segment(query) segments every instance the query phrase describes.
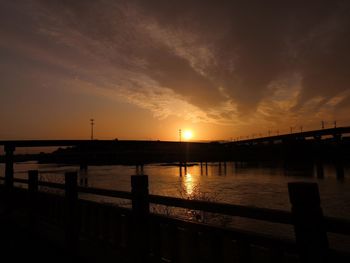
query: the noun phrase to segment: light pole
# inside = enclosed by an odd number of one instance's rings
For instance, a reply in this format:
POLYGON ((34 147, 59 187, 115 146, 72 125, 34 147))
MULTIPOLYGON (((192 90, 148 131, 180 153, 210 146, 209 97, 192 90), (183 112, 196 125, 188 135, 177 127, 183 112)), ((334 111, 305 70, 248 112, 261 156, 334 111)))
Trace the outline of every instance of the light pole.
POLYGON ((93 140, 93 129, 94 123, 94 119, 90 119, 91 129, 91 140, 93 140))

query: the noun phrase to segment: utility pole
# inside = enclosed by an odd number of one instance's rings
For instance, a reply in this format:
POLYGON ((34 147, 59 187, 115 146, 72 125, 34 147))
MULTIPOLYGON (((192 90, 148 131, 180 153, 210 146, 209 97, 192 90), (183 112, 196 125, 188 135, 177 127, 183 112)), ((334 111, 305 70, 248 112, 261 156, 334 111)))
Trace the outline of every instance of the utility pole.
POLYGON ((179 130, 179 141, 181 142, 182 137, 181 130, 180 128, 179 130))
POLYGON ((93 140, 93 129, 94 123, 94 119, 90 119, 91 129, 91 140, 93 140))

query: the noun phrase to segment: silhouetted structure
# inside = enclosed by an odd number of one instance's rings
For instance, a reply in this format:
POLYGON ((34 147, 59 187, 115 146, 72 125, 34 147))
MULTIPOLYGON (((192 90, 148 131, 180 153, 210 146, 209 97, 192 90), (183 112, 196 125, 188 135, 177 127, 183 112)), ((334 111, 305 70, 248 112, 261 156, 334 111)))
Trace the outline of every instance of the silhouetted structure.
MULTIPOLYGON (((292 213, 289 212, 225 204, 152 195, 148 194, 148 180, 146 175, 132 176, 132 192, 118 191, 77 186, 77 173, 69 173, 65 174, 65 185, 38 181, 38 171, 29 171, 29 180, 15 179, 14 183, 29 184, 28 189, 12 187, 11 193, 0 183, 0 194, 12 199, 10 212, 15 221, 22 225, 27 225, 26 230, 31 229, 34 240, 43 235, 49 241, 58 240, 64 228, 64 239, 52 246, 63 247, 68 259, 84 260, 84 262, 109 262, 113 260, 120 262, 158 262, 164 260, 174 262, 196 262, 204 260, 208 262, 249 262, 253 259, 266 262, 285 262, 293 260, 297 262, 348 262, 350 257, 348 253, 336 251, 328 247, 327 232, 350 235, 350 221, 323 217, 319 202, 317 185, 313 183, 289 183, 289 192, 292 205, 292 213), (173 218, 158 214, 150 213, 151 204, 168 206, 248 218, 281 224, 294 225, 296 238, 296 245, 293 241, 232 228, 226 228, 173 218), (130 208, 124 208, 77 198, 79 193, 132 200, 130 208), (65 195, 39 191, 40 186, 63 190, 65 195)), ((9 204, 9 199, 0 199, 0 208, 9 204)), ((50 251, 60 251, 50 247, 50 251)))

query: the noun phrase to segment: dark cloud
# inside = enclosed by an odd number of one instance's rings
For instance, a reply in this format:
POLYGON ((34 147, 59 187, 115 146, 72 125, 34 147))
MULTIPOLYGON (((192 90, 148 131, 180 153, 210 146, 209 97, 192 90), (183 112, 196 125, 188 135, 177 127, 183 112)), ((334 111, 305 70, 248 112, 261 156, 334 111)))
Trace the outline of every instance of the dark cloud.
POLYGON ((212 51, 217 59, 217 65, 210 67, 207 72, 207 77, 214 80, 217 85, 222 85, 228 92, 233 100, 240 105, 242 110, 246 110, 251 107, 255 109, 258 104, 265 96, 269 96, 269 85, 274 81, 299 73, 302 77, 302 89, 298 108, 315 96, 324 96, 328 98, 348 88, 349 78, 347 73, 349 66, 349 53, 348 49, 350 32, 349 21, 349 4, 344 1, 178 1, 170 3, 163 1, 146 1, 142 6, 152 17, 156 17, 159 23, 171 28, 185 28, 197 33, 203 42, 213 47, 212 51))
MULTIPOLYGON (((348 103, 350 56, 350 13, 348 1, 198 1, 193 0, 179 1, 132 0, 128 1, 65 1, 52 1, 35 1, 30 4, 19 2, 3 1, 1 14, 4 21, 2 32, 20 35, 19 39, 27 40, 34 47, 47 50, 47 55, 56 53, 62 55, 60 66, 71 72, 73 67, 81 79, 94 83, 121 86, 138 94, 155 94, 146 92, 152 85, 160 90, 171 90, 173 95, 207 113, 209 120, 219 116, 227 120, 238 117, 265 118, 267 122, 277 122, 282 113, 290 112, 292 118, 309 110, 308 114, 314 114, 332 106, 331 114, 337 114, 337 107, 342 108, 348 103), (127 81, 132 75, 135 81, 127 81), (278 97, 282 91, 283 98, 278 97), (333 103, 325 104, 333 99, 333 103)), ((154 109, 165 107, 153 101, 154 109)))

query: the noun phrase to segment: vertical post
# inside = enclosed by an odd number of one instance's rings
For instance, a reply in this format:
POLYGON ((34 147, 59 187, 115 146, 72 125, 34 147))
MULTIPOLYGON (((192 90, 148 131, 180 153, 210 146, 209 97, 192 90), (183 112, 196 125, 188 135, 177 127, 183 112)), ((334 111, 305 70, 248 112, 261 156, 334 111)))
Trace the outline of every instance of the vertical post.
POLYGON ((29 223, 31 227, 31 230, 35 233, 37 229, 36 226, 36 222, 37 202, 38 182, 38 170, 29 170, 28 173, 28 187, 29 199, 28 197, 29 205, 28 204, 29 212, 28 214, 29 218, 29 223))
POLYGON ((13 165, 14 161, 13 154, 15 150, 15 146, 11 145, 12 144, 8 144, 4 146, 5 154, 5 185, 7 189, 11 189, 13 188, 14 170, 13 165))
POLYGON ((38 170, 29 170, 28 173, 28 190, 31 195, 36 195, 38 190, 38 170))
POLYGON ((297 246, 299 251, 300 259, 301 263, 312 262, 328 262, 328 247, 329 249, 327 234, 325 228, 323 214, 320 204, 320 199, 318 187, 316 183, 295 182, 291 183, 288 183, 289 196, 292 207, 292 214, 294 223, 294 227, 297 246))
POLYGON ((65 175, 65 226, 66 252, 68 257, 74 258, 77 254, 78 246, 78 242, 79 232, 77 218, 77 203, 78 197, 77 176, 77 172, 66 172, 65 175))
POLYGON ((132 247, 130 251, 132 255, 133 262, 141 263, 142 262, 149 262, 149 246, 148 248, 149 240, 149 226, 148 222, 149 218, 149 202, 148 179, 148 175, 131 175, 132 201, 133 229, 133 238, 132 247))

